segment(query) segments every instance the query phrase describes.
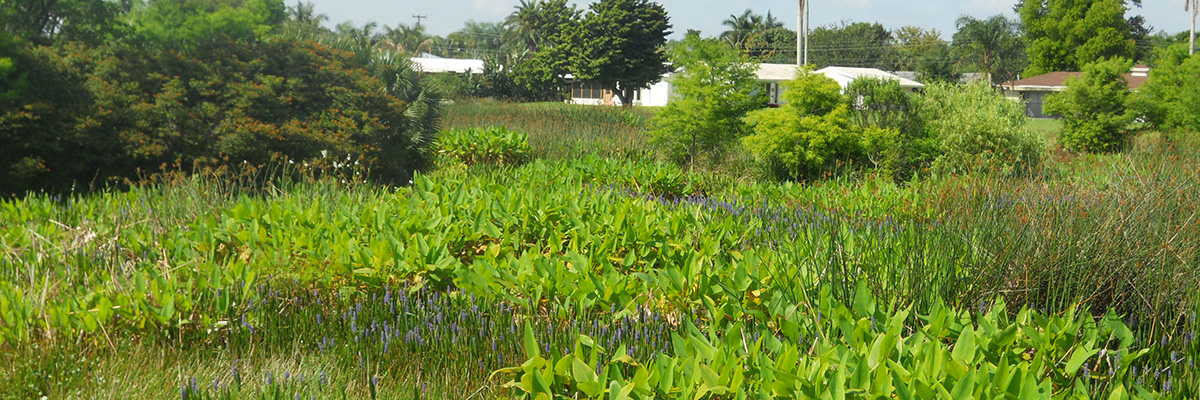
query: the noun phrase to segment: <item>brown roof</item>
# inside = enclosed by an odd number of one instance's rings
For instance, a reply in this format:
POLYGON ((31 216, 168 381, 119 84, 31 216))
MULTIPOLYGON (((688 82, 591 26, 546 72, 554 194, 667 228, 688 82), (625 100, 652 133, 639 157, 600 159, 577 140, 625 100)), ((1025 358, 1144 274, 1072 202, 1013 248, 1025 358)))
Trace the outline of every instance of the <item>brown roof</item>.
MULTIPOLYGON (((1067 79, 1073 77, 1081 75, 1081 72, 1067 72, 1057 71, 1036 76, 1003 83, 1002 86, 1012 88, 1023 86, 1028 86, 1045 87, 1059 89, 1065 89, 1067 79)), ((1130 89, 1135 90, 1139 88, 1147 81, 1148 76, 1134 76, 1131 72, 1124 75, 1130 89)))

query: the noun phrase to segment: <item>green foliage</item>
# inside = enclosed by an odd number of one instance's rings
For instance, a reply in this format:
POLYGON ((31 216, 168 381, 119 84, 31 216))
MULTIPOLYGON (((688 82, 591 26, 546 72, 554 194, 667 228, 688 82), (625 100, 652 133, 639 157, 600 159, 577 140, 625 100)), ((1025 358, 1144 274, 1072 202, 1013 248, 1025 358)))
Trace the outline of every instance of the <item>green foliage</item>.
POLYGON ((282 0, 248 0, 244 1, 222 0, 153 0, 148 2, 146 8, 135 15, 134 23, 139 33, 161 45, 172 48, 183 49, 222 41, 251 42, 262 38, 281 24, 286 19, 286 7, 282 0))
POLYGON ((932 163, 933 171, 944 173, 997 172, 1005 174, 1030 172, 1040 165, 1044 156, 1044 143, 1029 131, 1023 108, 1020 104, 1007 100, 985 83, 978 82, 968 85, 932 84, 927 87, 918 106, 918 114, 925 125, 927 137, 937 143, 937 155, 932 163))
POLYGON ((936 29, 925 29, 914 26, 906 26, 893 31, 894 43, 895 70, 915 71, 922 82, 940 81, 947 82, 957 81, 953 63, 948 62, 952 57, 950 44, 941 39, 941 33, 936 29))
MULTIPOLYGON (((1068 397, 1155 398, 1153 391, 1170 387, 1160 373, 1151 380, 1140 378, 1137 366, 1150 361, 1159 350, 1153 345, 1136 345, 1130 328, 1111 312, 1096 321, 1088 313, 1073 309, 1059 316, 1021 308, 1012 315, 1003 302, 995 302, 973 316, 938 304, 926 315, 912 316, 912 310, 876 305, 865 286, 859 286, 852 304, 824 297, 776 316, 779 330, 761 335, 753 325, 738 322, 720 323, 721 313, 706 327, 684 320, 685 328, 671 334, 671 349, 639 361, 620 348, 606 347, 590 336, 579 334, 572 347, 550 355, 539 352, 533 330, 525 329, 525 341, 530 349, 523 364, 498 371, 513 376, 508 385, 519 390, 518 398, 570 398, 685 399, 731 397, 742 398, 841 398, 851 393, 863 397, 941 399, 982 398, 1034 399, 1068 397)), ((1183 386, 1173 394, 1191 393, 1195 388, 1183 386)))
POLYGON ((929 138, 917 113, 917 101, 913 95, 900 86, 898 81, 872 78, 861 78, 852 82, 846 89, 847 100, 851 108, 850 116, 853 123, 860 127, 877 129, 881 132, 895 132, 895 135, 888 134, 874 137, 866 142, 865 152, 874 166, 899 179, 907 179, 928 167, 937 154, 936 141, 929 138))
POLYGON ((442 132, 438 140, 436 147, 439 154, 469 165, 478 163, 489 164, 501 164, 518 165, 523 163, 529 159, 531 151, 527 134, 506 129, 502 127, 491 127, 486 129, 459 129, 442 132))
POLYGON ((1133 121, 1135 114, 1127 111, 1130 93, 1124 74, 1130 69, 1132 62, 1119 58, 1086 65, 1082 75, 1068 79, 1066 91, 1051 95, 1046 101, 1045 108, 1047 113, 1061 115, 1063 119, 1063 129, 1059 141, 1066 149, 1089 152, 1109 152, 1119 150, 1125 143, 1129 123, 1133 121))
POLYGON ((895 135, 895 131, 871 127, 862 128, 851 125, 849 108, 836 81, 805 69, 800 71, 797 78, 784 84, 787 88, 783 95, 785 103, 782 107, 753 111, 745 118, 754 133, 744 139, 744 143, 759 162, 774 176, 781 179, 815 179, 853 161, 866 161, 867 149, 886 143, 895 135))
POLYGON ((589 5, 589 11, 578 24, 563 26, 563 44, 551 54, 566 61, 570 71, 579 80, 594 83, 612 91, 625 106, 632 106, 634 90, 646 88, 662 79, 663 74, 672 70, 663 51, 670 28, 665 8, 660 4, 647 0, 601 0, 589 5))
POLYGON ((1129 59, 1136 55, 1136 47, 1128 21, 1124 17, 1127 7, 1122 0, 1052 0, 1047 2, 1035 1, 1024 2, 1018 6, 1029 57, 1029 65, 1024 75, 1031 76, 1057 71, 1077 71, 1086 65, 1107 59, 1119 57, 1129 59))
POLYGON ((839 66, 878 68, 892 71, 892 33, 879 23, 856 22, 850 23, 844 21, 839 24, 814 28, 809 37, 809 63, 818 67, 839 66))
POLYGON ((52 1, 30 0, 0 0, 0 31, 31 43, 42 45, 64 42, 80 42, 95 44, 120 39, 128 30, 125 22, 120 17, 129 9, 120 2, 103 0, 64 0, 52 1))
POLYGON ((114 162, 103 155, 116 146, 107 135, 94 136, 86 134, 81 127, 92 112, 92 95, 85 85, 88 78, 69 61, 47 48, 12 45, 9 57, 11 67, 0 80, 0 146, 0 197, 32 188, 63 187, 75 179, 90 175, 89 167, 101 162, 114 162))
POLYGON ((708 155, 718 159, 744 136, 747 130, 742 118, 750 111, 761 107, 766 99, 754 80, 757 64, 742 56, 734 49, 715 39, 702 39, 697 36, 689 36, 673 49, 672 62, 681 69, 671 80, 674 91, 671 101, 654 119, 655 130, 650 132, 651 140, 664 149, 668 157, 678 163, 695 164, 698 153, 702 151, 708 155))
POLYGON ((655 109, 647 108, 628 109, 553 103, 525 104, 478 100, 459 103, 445 108, 445 125, 448 129, 483 128, 498 126, 527 133, 535 158, 556 159, 569 159, 597 156, 621 159, 644 159, 652 156, 646 132, 655 113, 655 109))
POLYGON ((960 70, 981 72, 988 75, 990 84, 998 84, 1016 78, 1021 71, 1025 69, 1027 64, 1025 46, 1021 39, 1020 24, 1002 15, 996 15, 982 21, 969 16, 960 17, 956 23, 959 32, 954 33, 952 48, 960 70))
POLYGON ((1200 87, 1194 83, 1200 82, 1200 56, 1187 56, 1187 44, 1177 44, 1161 51, 1148 80, 1143 86, 1141 92, 1133 96, 1137 107, 1147 118, 1149 122, 1162 129, 1187 132, 1200 132, 1200 106, 1200 87))
MULTIPOLYGON (((315 45, 270 40, 256 44, 225 42, 186 52, 171 51, 143 52, 120 48, 71 45, 41 50, 45 68, 29 70, 31 84, 54 89, 53 95, 22 98, 23 104, 4 113, 5 160, 12 160, 3 173, 4 193, 14 193, 29 189, 64 190, 76 184, 100 183, 156 172, 170 166, 185 168, 251 163, 259 166, 279 157, 301 160, 329 154, 369 163, 378 179, 407 181, 412 171, 427 166, 428 150, 437 131, 440 116, 438 96, 422 89, 405 58, 373 57, 370 65, 357 64, 350 54, 315 45)), ((23 61, 36 66, 37 57, 23 61)))

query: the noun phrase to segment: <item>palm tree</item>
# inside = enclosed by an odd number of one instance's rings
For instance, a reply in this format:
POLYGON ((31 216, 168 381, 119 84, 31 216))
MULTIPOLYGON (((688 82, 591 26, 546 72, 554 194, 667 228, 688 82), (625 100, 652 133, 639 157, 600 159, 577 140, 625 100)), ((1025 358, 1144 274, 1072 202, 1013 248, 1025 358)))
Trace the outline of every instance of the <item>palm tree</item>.
POLYGON ((990 83, 994 84, 1006 81, 1024 68, 1024 52, 1019 33, 1019 24, 1001 15, 997 15, 982 21, 969 16, 961 17, 956 23, 959 30, 952 38, 953 42, 952 46, 956 53, 960 69, 972 69, 987 74, 990 83))
POLYGON ((724 32, 719 37, 737 49, 745 50, 745 45, 747 40, 754 35, 774 29, 781 28, 785 25, 777 19, 769 12, 765 17, 755 13, 751 9, 746 9, 740 16, 731 14, 729 18, 723 21, 721 24, 731 29, 724 32))
POLYGON ((384 32, 376 45, 377 50, 401 53, 411 56, 417 56, 423 53, 431 53, 437 39, 426 34, 424 27, 419 25, 411 27, 400 23, 397 27, 393 28, 385 26, 384 32))
POLYGON ((521 0, 519 5, 515 6, 515 10, 506 18, 503 24, 507 31, 504 38, 507 41, 523 42, 527 50, 531 52, 537 52, 543 40, 543 38, 539 29, 541 22, 541 12, 542 4, 541 0, 521 0))

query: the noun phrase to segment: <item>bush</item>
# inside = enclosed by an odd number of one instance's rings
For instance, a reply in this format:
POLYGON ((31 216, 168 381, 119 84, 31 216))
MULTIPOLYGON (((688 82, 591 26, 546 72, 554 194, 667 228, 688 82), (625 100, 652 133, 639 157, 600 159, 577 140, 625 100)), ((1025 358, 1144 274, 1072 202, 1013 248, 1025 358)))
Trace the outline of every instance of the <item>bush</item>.
POLYGON ((898 81, 872 78, 862 78, 851 82, 846 91, 847 99, 850 103, 852 121, 860 127, 894 131, 896 135, 881 136, 879 141, 870 142, 866 151, 873 165, 895 178, 903 180, 928 167, 936 156, 936 143, 927 136, 917 112, 916 98, 901 87, 898 81))
POLYGON ((851 124, 849 108, 838 83, 829 78, 804 69, 797 78, 784 84, 788 89, 782 94, 786 103, 780 108, 758 110, 750 113, 745 120, 755 134, 746 137, 743 142, 769 174, 781 179, 813 179, 832 171, 843 163, 861 162, 868 158, 867 150, 895 139, 895 130, 872 127, 863 128, 851 124))
POLYGON ((1006 99, 982 81, 966 85, 935 83, 928 86, 919 100, 918 115, 924 125, 925 135, 936 144, 935 155, 931 168, 936 172, 945 173, 996 172, 1004 174, 1017 174, 1030 172, 1040 165, 1044 156, 1044 142, 1030 132, 1022 105, 1006 99))
POLYGON ((1132 67, 1131 62, 1120 58, 1110 60, 1098 62, 1085 66, 1082 75, 1068 80, 1066 91, 1049 96, 1045 105, 1047 113, 1061 115, 1063 119, 1063 128, 1059 141, 1065 148, 1076 151, 1095 152, 1110 152, 1120 149, 1125 142, 1128 131, 1127 127, 1135 115, 1127 112, 1127 105, 1130 95, 1127 82, 1123 75, 1132 67))
POLYGON ((1159 128, 1171 131, 1200 132, 1200 92, 1200 56, 1188 56, 1186 44, 1180 44, 1159 51, 1154 69, 1150 72, 1150 78, 1145 84, 1136 99, 1138 108, 1146 117, 1147 121, 1159 128))
POLYGON ((757 65, 726 44, 715 39, 704 40, 695 35, 689 35, 684 42, 673 48, 672 61, 682 69, 674 77, 672 83, 675 89, 675 98, 653 119, 656 127, 651 133, 652 141, 661 148, 672 161, 694 165, 698 154, 701 150, 717 160, 747 132, 746 124, 742 120, 749 111, 762 107, 766 103, 765 94, 755 83, 755 72, 757 65))
POLYGON ((524 163, 530 158, 531 149, 527 133, 512 131, 502 127, 492 127, 484 129, 469 128, 453 130, 442 133, 437 145, 438 153, 442 155, 469 165, 474 164, 507 164, 514 165, 524 163))
POLYGON ((9 194, 31 189, 63 190, 75 183, 128 179, 163 170, 164 166, 225 166, 235 164, 265 164, 280 157, 298 160, 317 158, 322 152, 357 159, 368 164, 375 178, 390 181, 407 181, 411 172, 425 167, 440 113, 437 95, 422 88, 405 58, 378 57, 365 66, 348 53, 316 44, 274 40, 252 43, 225 41, 186 51, 162 49, 152 51, 124 46, 92 47, 76 44, 33 49, 32 56, 20 58, 18 66, 39 88, 39 93, 23 96, 5 111, 0 135, 5 159, 16 162, 0 172, 0 189, 9 194))

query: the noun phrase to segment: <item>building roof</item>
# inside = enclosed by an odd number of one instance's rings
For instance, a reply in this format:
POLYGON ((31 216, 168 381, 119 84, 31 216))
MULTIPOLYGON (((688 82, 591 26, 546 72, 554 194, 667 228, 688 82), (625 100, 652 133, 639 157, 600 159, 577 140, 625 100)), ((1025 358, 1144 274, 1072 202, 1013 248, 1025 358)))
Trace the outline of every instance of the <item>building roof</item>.
MULTIPOLYGON (((1070 72, 1056 71, 1032 77, 1006 82, 1001 85, 1015 91, 1061 91, 1066 89, 1066 83, 1069 78, 1082 75, 1082 72, 1070 72)), ((1149 67, 1139 64, 1133 68, 1131 72, 1124 74, 1128 87, 1132 90, 1138 90, 1148 79, 1149 67)))
POLYGON ((833 79, 845 87, 852 81, 861 78, 873 78, 898 81, 901 87, 906 88, 923 88, 926 86, 917 81, 899 76, 874 68, 859 68, 831 66, 816 71, 814 72, 823 74, 833 79))
POLYGON ((795 79, 798 70, 798 66, 793 64, 777 64, 763 63, 758 65, 757 73, 757 80, 768 82, 781 82, 795 79))
POLYGON ((419 71, 429 73, 465 73, 469 71, 473 73, 482 73, 484 69, 484 61, 475 59, 453 59, 426 57, 416 57, 411 59, 415 68, 419 71))

